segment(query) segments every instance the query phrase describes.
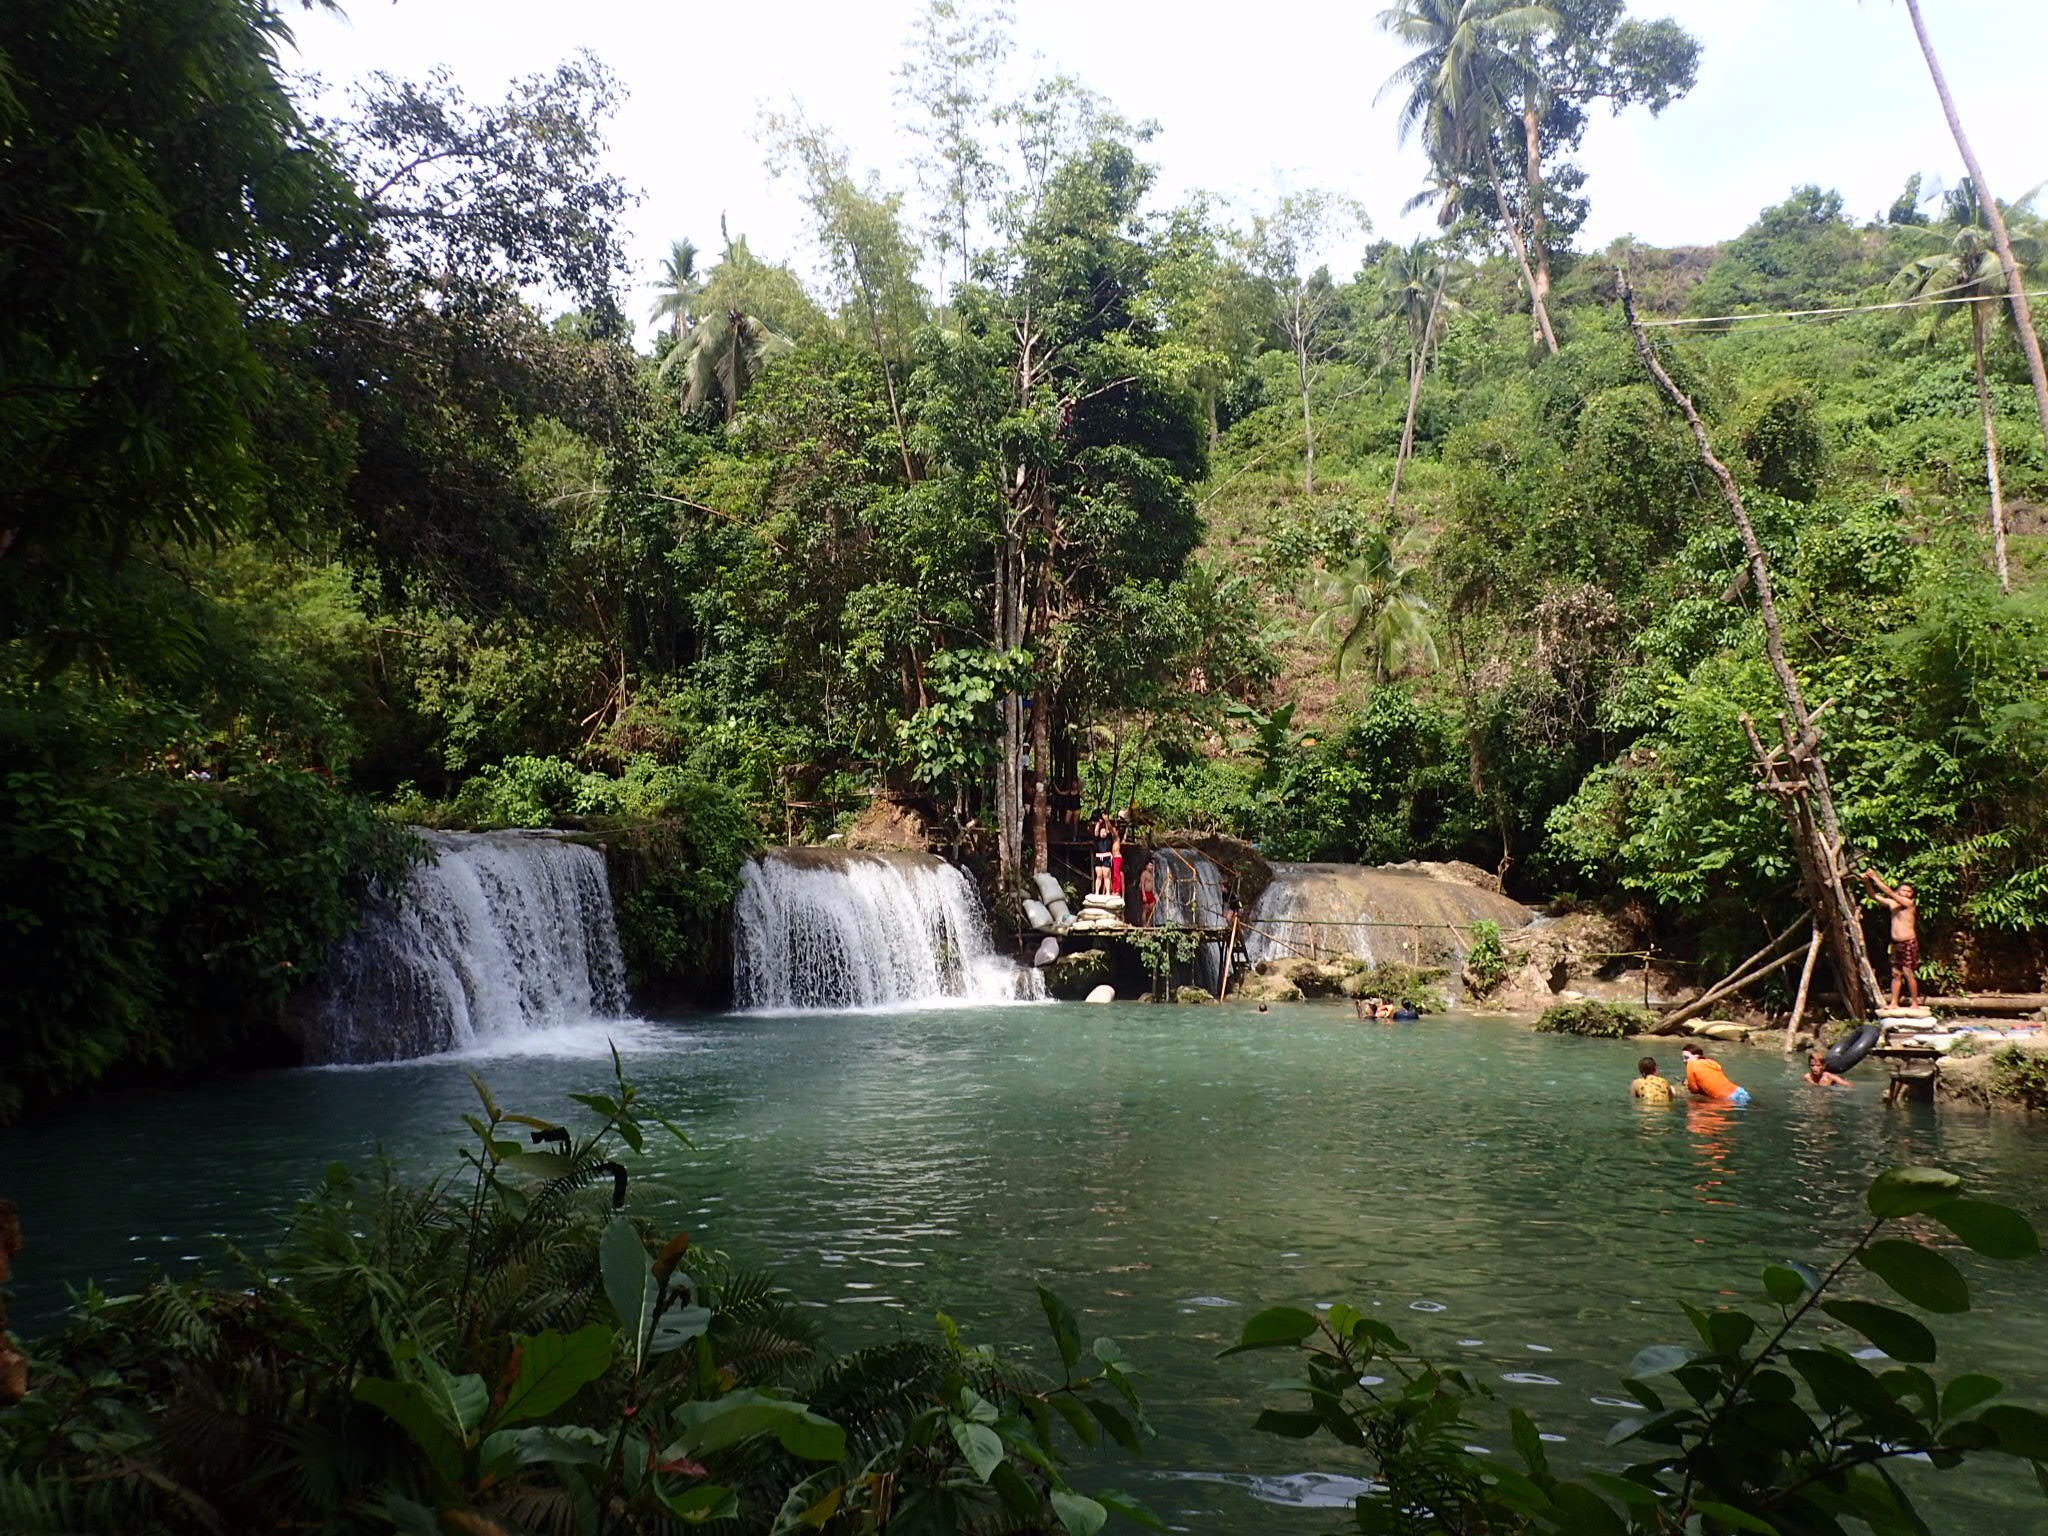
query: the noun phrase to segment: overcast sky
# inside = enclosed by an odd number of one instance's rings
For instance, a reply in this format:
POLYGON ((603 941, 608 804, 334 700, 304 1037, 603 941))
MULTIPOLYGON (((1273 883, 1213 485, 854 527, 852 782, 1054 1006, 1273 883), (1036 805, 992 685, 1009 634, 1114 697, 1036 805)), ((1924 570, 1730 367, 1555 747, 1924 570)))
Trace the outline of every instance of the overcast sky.
MULTIPOLYGON (((795 187, 768 178, 756 130, 761 109, 796 101, 849 145, 855 164, 911 186, 894 78, 922 0, 759 0, 727 6, 641 0, 345 0, 347 14, 298 16, 299 63, 335 86, 377 69, 412 76, 444 63, 478 100, 585 47, 619 73, 631 97, 609 130, 613 167, 642 197, 629 216, 635 283, 649 281, 671 238, 686 235, 715 252, 720 214, 762 254, 813 264, 795 187)), ((1596 247, 1625 232, 1661 246, 1726 239, 1799 182, 1840 189, 1859 218, 1888 206, 1911 170, 1949 185, 1963 173, 1900 0, 1634 0, 1635 15, 1673 15, 1704 45, 1694 92, 1655 120, 1642 110, 1595 122, 1582 153, 1593 210, 1579 243, 1596 247)), ((1394 104, 1373 99, 1404 53, 1376 27, 1379 0, 1267 0, 1230 8, 1205 0, 1015 0, 1019 60, 1074 74, 1131 118, 1156 120, 1161 199, 1202 188, 1254 209, 1284 190, 1318 186, 1361 199, 1381 236, 1425 233, 1429 216, 1398 213, 1424 177, 1420 152, 1396 145, 1394 104)), ((2030 77, 2048 42, 2048 0, 1923 0, 1923 10, 1988 179, 2009 200, 2048 178, 2040 83, 2030 77)), ((1355 249, 1329 253, 1341 271, 1357 258, 1355 249)))

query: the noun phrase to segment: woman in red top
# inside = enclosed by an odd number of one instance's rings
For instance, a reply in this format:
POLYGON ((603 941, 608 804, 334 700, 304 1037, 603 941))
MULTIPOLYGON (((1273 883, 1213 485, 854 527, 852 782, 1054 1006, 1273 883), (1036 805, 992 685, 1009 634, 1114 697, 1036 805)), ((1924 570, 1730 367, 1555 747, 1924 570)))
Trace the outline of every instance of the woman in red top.
POLYGON ((1683 1048, 1687 1088, 1694 1096, 1714 1101, 1746 1105, 1751 1099, 1746 1090, 1733 1083, 1719 1064, 1706 1055, 1700 1047, 1688 1045, 1683 1048))

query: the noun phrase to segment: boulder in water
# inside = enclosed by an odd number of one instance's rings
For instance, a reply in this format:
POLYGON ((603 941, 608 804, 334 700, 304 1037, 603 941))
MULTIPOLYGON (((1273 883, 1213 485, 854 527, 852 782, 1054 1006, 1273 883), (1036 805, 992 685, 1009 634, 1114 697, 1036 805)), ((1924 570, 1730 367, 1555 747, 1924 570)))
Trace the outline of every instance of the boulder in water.
POLYGON ((1085 1001, 1091 1004, 1102 1004, 1113 1003, 1116 999, 1114 988, 1107 984, 1095 986, 1088 994, 1085 1001))
POLYGON ((1176 1004, 1206 1004, 1216 1001, 1212 993, 1201 987, 1184 985, 1175 989, 1173 999, 1176 1004))

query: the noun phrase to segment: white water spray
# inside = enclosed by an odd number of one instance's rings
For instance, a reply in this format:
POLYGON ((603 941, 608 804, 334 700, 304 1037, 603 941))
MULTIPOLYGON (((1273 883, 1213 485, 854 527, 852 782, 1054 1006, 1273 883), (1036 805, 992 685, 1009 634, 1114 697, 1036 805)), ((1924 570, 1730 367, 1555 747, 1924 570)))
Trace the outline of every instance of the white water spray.
POLYGON ((511 832, 483 834, 423 832, 436 858, 415 870, 403 893, 374 897, 357 930, 338 946, 322 983, 297 1012, 305 1057, 312 1064, 389 1061, 496 1043, 533 1032, 622 1015, 626 1001, 625 972, 603 857, 596 849, 544 834, 511 832))
POLYGON ((739 1009, 826 1009, 1014 1001, 1042 996, 1042 978, 993 953, 986 919, 970 883, 957 868, 928 856, 807 849, 775 851, 746 865, 734 914, 734 1002, 739 1009))

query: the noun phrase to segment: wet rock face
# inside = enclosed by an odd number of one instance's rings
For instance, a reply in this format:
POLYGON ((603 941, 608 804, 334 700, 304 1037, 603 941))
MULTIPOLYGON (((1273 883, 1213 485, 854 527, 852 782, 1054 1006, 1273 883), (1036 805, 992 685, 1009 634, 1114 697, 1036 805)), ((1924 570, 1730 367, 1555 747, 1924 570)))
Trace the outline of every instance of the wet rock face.
MULTIPOLYGON (((1503 982, 1483 998, 1485 1006, 1513 1012, 1539 1012, 1557 1002, 1585 1000, 1643 1005, 1645 986, 1643 933, 1626 919, 1599 912, 1575 912, 1502 935, 1508 970, 1503 982)), ((1651 1002, 1670 1002, 1688 988, 1679 973, 1653 964, 1648 977, 1651 1002)))

